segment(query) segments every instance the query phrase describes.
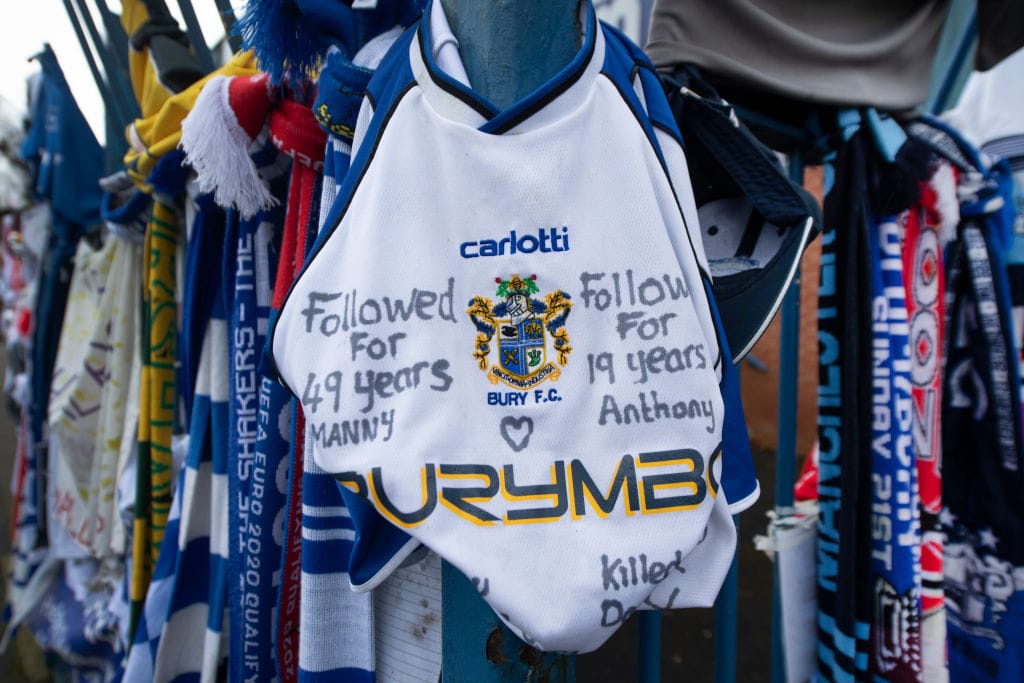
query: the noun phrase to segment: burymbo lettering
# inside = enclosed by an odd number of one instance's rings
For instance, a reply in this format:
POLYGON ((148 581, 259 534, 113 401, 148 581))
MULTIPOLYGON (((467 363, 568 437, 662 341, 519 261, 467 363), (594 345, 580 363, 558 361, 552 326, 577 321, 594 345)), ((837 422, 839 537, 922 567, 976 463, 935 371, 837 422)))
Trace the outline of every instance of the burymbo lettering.
MULTIPOLYGON (((545 523, 570 519, 576 522, 590 515, 603 519, 613 514, 630 516, 689 510, 699 506, 710 495, 717 496, 719 485, 713 473, 713 462, 722 454, 719 446, 707 461, 697 450, 685 449, 651 452, 622 456, 610 480, 597 481, 580 460, 552 462, 550 478, 543 481, 523 481, 514 464, 495 466, 487 464, 426 464, 420 468, 421 500, 417 509, 401 510, 395 503, 382 467, 374 467, 367 478, 355 471, 335 475, 339 482, 360 496, 371 500, 384 516, 399 527, 410 528, 418 526, 439 510, 438 505, 468 522, 479 525, 545 523)), ((326 432, 321 428, 314 438, 323 439, 326 432)))

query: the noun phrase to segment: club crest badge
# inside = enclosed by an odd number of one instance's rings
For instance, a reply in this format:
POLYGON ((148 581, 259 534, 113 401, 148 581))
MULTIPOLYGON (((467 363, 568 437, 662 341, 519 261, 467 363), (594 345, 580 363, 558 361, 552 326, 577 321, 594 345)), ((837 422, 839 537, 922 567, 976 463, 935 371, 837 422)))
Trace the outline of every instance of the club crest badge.
POLYGON ((565 324, 572 305, 569 295, 559 289, 545 295, 543 301, 535 296, 539 291, 535 274, 525 279, 515 274, 509 279, 494 278, 498 285, 496 296, 502 300, 495 305, 488 297, 476 296, 471 300, 467 311, 477 330, 473 356, 492 384, 503 383, 515 389, 526 390, 547 379, 557 380, 561 372, 559 366, 565 366, 572 350, 565 324), (496 352, 497 362, 492 358, 496 352))

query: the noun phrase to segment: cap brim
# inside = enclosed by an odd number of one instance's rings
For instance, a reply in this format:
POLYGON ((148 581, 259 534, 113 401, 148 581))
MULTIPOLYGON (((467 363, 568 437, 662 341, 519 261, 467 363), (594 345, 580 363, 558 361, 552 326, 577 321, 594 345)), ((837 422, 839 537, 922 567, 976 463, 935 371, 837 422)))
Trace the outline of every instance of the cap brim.
POLYGON ((734 363, 738 363, 751 349, 768 327, 781 305, 783 299, 798 270, 802 255, 815 230, 815 216, 808 216, 803 222, 790 228, 794 232, 766 267, 715 279, 712 288, 725 335, 732 353, 734 363))

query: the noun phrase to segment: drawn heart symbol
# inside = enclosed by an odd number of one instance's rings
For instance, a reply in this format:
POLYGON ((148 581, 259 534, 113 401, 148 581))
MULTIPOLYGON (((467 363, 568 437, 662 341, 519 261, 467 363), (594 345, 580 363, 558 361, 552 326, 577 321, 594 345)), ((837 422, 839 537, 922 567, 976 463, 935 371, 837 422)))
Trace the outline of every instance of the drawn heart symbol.
POLYGON ((507 416, 501 419, 500 428, 501 435, 508 444, 515 452, 519 452, 523 450, 527 447, 533 431, 533 420, 527 416, 516 418, 507 416))

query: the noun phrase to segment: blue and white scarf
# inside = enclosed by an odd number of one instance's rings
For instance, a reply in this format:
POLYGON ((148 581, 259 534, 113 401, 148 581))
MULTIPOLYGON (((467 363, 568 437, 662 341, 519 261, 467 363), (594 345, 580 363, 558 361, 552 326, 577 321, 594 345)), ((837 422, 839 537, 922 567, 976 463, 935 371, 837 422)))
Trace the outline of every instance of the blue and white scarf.
POLYGON ((869 223, 869 236, 872 277, 872 345, 871 378, 872 391, 871 452, 872 606, 870 666, 876 678, 896 683, 922 681, 920 591, 920 518, 916 460, 912 440, 912 395, 908 324, 900 245, 900 225, 896 217, 869 223))
MULTIPOLYGON (((227 605, 228 503, 227 460, 228 428, 228 335, 220 276, 215 274, 213 288, 205 293, 213 302, 208 320, 204 322, 198 315, 183 322, 185 330, 194 325, 206 326, 197 374, 190 427, 189 449, 180 490, 181 512, 177 555, 168 610, 154 665, 154 681, 173 681, 180 676, 201 676, 206 680, 213 680, 227 655, 224 629, 227 605)), ((191 239, 199 241, 204 251, 223 254, 224 223, 197 221, 191 239)), ((192 311, 206 310, 200 305, 192 311)))
POLYGON ((283 520, 289 456, 290 395, 281 386, 258 371, 258 359, 265 341, 277 256, 272 245, 284 219, 282 207, 232 225, 228 233, 230 263, 225 263, 225 289, 231 288, 230 385, 229 513, 231 518, 229 556, 230 575, 229 604, 231 634, 229 680, 276 680, 274 653, 274 617, 283 548, 283 520))
POLYGON ((145 683, 156 680, 154 666, 169 608, 175 581, 175 571, 178 561, 182 503, 182 492, 185 473, 183 469, 176 480, 175 493, 168 519, 164 539, 146 596, 142 616, 137 626, 125 666, 124 681, 128 683, 145 683))

